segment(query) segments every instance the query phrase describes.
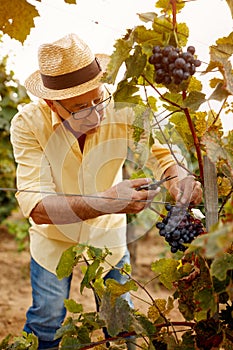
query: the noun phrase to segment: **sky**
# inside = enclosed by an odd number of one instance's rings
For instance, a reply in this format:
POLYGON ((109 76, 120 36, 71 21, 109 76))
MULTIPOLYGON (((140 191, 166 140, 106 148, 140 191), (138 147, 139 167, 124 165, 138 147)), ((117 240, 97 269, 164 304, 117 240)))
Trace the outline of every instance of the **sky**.
MULTIPOLYGON (((13 69, 16 77, 23 84, 24 80, 34 71, 38 69, 37 58, 37 49, 40 44, 56 40, 69 33, 74 32, 84 39, 95 53, 103 52, 109 54, 113 53, 115 40, 123 36, 126 32, 126 28, 132 28, 136 25, 144 23, 139 20, 137 13, 150 12, 159 12, 154 8, 156 0, 78 0, 76 5, 65 4, 63 0, 43 0, 40 2, 33 0, 29 0, 32 4, 36 4, 41 17, 35 18, 35 26, 26 40, 23 46, 17 42, 6 37, 4 44, 5 49, 11 53, 11 58, 9 63, 13 69)), ((225 0, 192 0, 187 2, 184 8, 177 18, 178 22, 184 22, 188 25, 190 32, 188 44, 195 46, 198 58, 204 62, 209 62, 209 46, 214 44, 217 39, 221 37, 226 36, 233 30, 232 27, 233 22, 229 8, 225 0)), ((227 118, 228 128, 233 128, 233 127, 227 118)))

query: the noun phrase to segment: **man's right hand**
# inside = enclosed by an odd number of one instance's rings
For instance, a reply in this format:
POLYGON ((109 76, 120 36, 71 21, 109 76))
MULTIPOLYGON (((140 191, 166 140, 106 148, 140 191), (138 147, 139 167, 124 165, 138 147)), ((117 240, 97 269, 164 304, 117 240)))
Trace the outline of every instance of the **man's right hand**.
POLYGON ((98 194, 100 197, 97 202, 97 209, 106 214, 113 213, 119 213, 134 214, 138 213, 144 209, 149 206, 154 197, 159 193, 160 189, 152 190, 146 191, 148 190, 137 191, 136 188, 143 185, 149 184, 152 180, 148 178, 137 178, 139 179, 127 180, 123 181, 103 192, 98 194))

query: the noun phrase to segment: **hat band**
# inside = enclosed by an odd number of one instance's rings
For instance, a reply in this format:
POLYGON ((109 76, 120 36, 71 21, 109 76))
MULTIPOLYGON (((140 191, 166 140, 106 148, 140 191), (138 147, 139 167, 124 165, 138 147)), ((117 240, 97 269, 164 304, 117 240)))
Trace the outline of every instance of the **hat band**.
POLYGON ((94 59, 89 65, 82 68, 76 71, 56 76, 53 76, 45 75, 41 73, 41 77, 44 85, 47 88, 55 90, 60 90, 70 88, 75 86, 80 85, 93 79, 97 76, 102 69, 101 68, 97 58, 94 59))

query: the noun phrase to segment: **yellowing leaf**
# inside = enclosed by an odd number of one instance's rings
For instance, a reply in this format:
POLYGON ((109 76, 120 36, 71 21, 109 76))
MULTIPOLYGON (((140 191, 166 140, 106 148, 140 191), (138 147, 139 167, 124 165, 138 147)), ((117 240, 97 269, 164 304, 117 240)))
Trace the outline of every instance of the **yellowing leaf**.
POLYGON ((230 192, 232 188, 231 181, 227 178, 225 177, 221 178, 223 177, 218 177, 217 181, 218 185, 218 195, 219 197, 223 196, 227 196, 230 192))
POLYGON ((196 133, 198 137, 202 137, 205 133, 207 128, 207 123, 206 119, 207 113, 205 112, 197 112, 195 115, 195 127, 196 133))
POLYGON ((177 268, 179 265, 179 261, 174 260, 169 258, 167 259, 161 259, 152 263, 151 266, 152 271, 158 274, 160 282, 166 287, 166 288, 171 289, 173 285, 172 283, 178 279, 180 275, 179 270, 178 272, 177 268))
MULTIPOLYGON (((157 8, 161 8, 165 11, 164 12, 168 13, 172 13, 172 2, 169 0, 159 0, 156 2, 156 6, 157 8)), ((182 8, 185 6, 185 2, 183 1, 176 1, 176 10, 178 14, 182 8)))
POLYGON ((188 40, 189 34, 189 29, 186 24, 187 23, 178 23, 177 26, 177 35, 178 41, 180 46, 182 47, 186 46, 188 40))
POLYGON ((192 76, 189 83, 187 91, 190 92, 194 90, 197 91, 201 92, 202 90, 202 84, 196 77, 192 76))
POLYGON ((160 315, 164 313, 166 309, 166 300, 164 299, 157 299, 154 301, 154 305, 153 305, 149 307, 147 315, 149 319, 153 322, 157 322, 156 321, 160 316, 160 315))
MULTIPOLYGON (((233 53, 233 33, 230 33, 228 37, 224 37, 219 39, 216 41, 217 45, 214 45, 210 47, 210 54, 212 67, 217 66, 223 75, 224 79, 224 87, 231 95, 233 92, 233 87, 232 66, 230 60, 229 60, 233 53)), ((209 70, 210 68, 211 67, 206 68, 209 70)))
POLYGON ((144 13, 138 14, 140 20, 144 22, 147 22, 152 21, 153 23, 155 16, 156 18, 157 14, 153 12, 146 12, 148 13, 144 13))
POLYGON ((226 0, 227 3, 230 9, 232 18, 233 18, 233 0, 226 0))
POLYGON ((25 0, 14 0, 8 1, 4 0, 0 0, 0 29, 3 33, 7 34, 11 37, 23 43, 30 31, 34 26, 34 18, 39 15, 39 14, 36 8, 25 0))
POLYGON ((76 4, 77 3, 76 0, 63 0, 66 2, 64 3, 72 4, 76 4))

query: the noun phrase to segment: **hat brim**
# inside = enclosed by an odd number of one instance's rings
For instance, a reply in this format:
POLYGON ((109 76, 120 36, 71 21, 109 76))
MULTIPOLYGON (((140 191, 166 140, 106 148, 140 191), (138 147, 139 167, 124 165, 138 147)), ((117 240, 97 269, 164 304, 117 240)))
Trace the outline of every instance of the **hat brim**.
POLYGON ((29 92, 35 96, 40 98, 54 100, 60 100, 69 98, 81 95, 98 87, 102 84, 101 79, 103 75, 106 71, 110 58, 107 54, 97 54, 95 55, 98 59, 102 70, 95 78, 85 83, 73 87, 60 90, 55 90, 44 87, 40 72, 39 70, 31 74, 26 80, 24 85, 29 92))

